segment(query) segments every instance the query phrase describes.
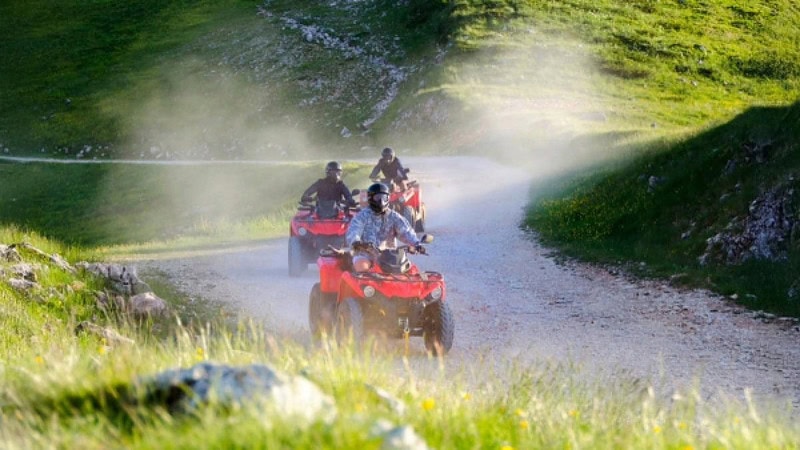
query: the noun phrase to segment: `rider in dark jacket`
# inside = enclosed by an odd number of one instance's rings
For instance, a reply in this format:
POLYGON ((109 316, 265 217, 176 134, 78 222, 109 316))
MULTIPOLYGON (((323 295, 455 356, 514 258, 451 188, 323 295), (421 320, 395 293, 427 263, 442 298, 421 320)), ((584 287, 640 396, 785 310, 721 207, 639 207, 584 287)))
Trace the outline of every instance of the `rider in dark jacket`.
POLYGON ((387 182, 393 182, 396 184, 401 185, 408 177, 406 170, 396 156, 392 148, 387 147, 383 149, 381 158, 373 169, 369 177, 371 179, 376 179, 379 173, 382 173, 387 182))
POLYGON ((313 200, 312 195, 316 194, 316 198, 318 205, 322 202, 335 203, 345 202, 348 206, 355 207, 356 203, 353 198, 351 192, 341 179, 342 172, 342 168, 341 164, 335 161, 331 161, 326 166, 326 177, 319 179, 306 189, 301 198, 301 203, 308 203, 313 200))

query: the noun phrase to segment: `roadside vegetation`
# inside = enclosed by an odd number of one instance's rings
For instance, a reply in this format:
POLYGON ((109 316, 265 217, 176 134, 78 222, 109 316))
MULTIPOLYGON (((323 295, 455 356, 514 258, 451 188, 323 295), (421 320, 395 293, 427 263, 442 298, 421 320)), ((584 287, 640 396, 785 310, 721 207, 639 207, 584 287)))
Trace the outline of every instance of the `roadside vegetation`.
POLYGON ((800 318, 800 303, 797 298, 800 268, 800 199, 797 195, 800 164, 800 135, 797 128, 800 107, 798 103, 788 107, 752 108, 724 126, 709 129, 686 140, 655 145, 633 161, 610 168, 590 169, 545 182, 535 190, 535 205, 529 212, 527 222, 546 243, 557 246, 567 255, 622 267, 636 275, 669 278, 678 285, 709 287, 750 308, 800 318))

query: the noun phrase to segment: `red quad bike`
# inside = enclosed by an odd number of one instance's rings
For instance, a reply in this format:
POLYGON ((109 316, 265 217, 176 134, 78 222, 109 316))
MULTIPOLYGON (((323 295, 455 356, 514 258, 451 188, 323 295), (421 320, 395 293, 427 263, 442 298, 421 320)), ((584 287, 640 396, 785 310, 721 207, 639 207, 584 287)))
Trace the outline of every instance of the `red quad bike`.
MULTIPOLYGON (((322 251, 317 261, 320 271, 320 282, 315 284, 310 292, 309 319, 312 336, 317 337, 326 334, 334 336, 340 343, 352 336, 355 343, 362 342, 368 333, 383 335, 396 338, 419 336, 423 337, 426 349, 435 355, 444 355, 451 349, 454 337, 455 322, 446 299, 446 285, 442 274, 430 271, 420 272, 415 264, 409 261, 407 254, 414 251, 413 247, 403 246, 394 249, 379 250, 370 248, 377 256, 377 263, 367 272, 354 272, 352 266, 352 249, 330 249, 322 251)), ((423 243, 432 242, 432 236, 424 235, 423 243)), ((423 246, 421 253, 426 253, 423 246)))
MULTIPOLYGON (((309 264, 315 261, 320 250, 333 246, 339 247, 345 245, 345 234, 356 209, 336 202, 328 201, 319 201, 316 206, 310 203, 300 203, 297 211, 290 224, 290 234, 288 246, 288 260, 289 276, 296 277, 301 276, 309 264)), ((358 195, 359 191, 354 189, 353 194, 358 195)))

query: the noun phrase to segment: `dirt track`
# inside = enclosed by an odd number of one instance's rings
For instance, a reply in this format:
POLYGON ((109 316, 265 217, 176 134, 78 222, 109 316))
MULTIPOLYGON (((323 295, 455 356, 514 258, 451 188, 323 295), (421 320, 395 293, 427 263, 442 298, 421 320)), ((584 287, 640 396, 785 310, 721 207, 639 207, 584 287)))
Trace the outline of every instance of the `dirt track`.
MULTIPOLYGON (((488 355, 499 361, 515 361, 523 364, 556 361, 577 363, 594 375, 622 373, 652 381, 663 392, 697 386, 705 398, 742 398, 746 389, 758 400, 792 402, 796 413, 800 408, 800 328, 796 323, 779 320, 767 322, 706 292, 676 290, 665 283, 631 281, 585 265, 559 265, 519 227, 528 191, 526 174, 483 160, 467 158, 403 158, 421 182, 428 211, 428 229, 437 239, 429 246, 430 256, 414 259, 421 268, 443 272, 448 282, 448 298, 456 319, 455 345, 445 361, 452 367, 469 364, 488 355), (464 173, 474 182, 463 183, 464 173)), ((139 267, 157 267, 172 276, 189 292, 239 305, 246 314, 265 321, 276 331, 307 339, 307 295, 318 274, 313 264, 302 278, 287 277, 287 239, 281 238, 253 248, 182 259, 139 262, 139 267)), ((424 365, 424 349, 420 339, 412 340, 410 359, 424 365)))

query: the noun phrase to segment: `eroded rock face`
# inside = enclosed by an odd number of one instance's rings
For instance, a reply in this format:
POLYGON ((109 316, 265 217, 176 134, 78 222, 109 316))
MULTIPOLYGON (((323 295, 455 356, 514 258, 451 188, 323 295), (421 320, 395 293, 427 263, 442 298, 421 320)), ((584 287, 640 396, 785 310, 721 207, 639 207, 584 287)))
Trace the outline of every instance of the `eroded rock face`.
POLYGON ((0 261, 13 262, 17 262, 21 261, 21 257, 15 248, 7 245, 0 244, 0 261))
POLYGON ((187 412, 210 402, 224 406, 230 406, 251 403, 264 407, 265 413, 278 414, 285 418, 289 418, 295 423, 310 424, 320 419, 328 423, 335 418, 336 412, 333 399, 323 392, 312 382, 302 377, 283 374, 267 366, 256 364, 238 367, 204 362, 188 368, 168 370, 151 377, 142 379, 138 383, 146 389, 148 400, 160 399, 171 412, 187 412))
POLYGON ((738 264, 751 259, 779 260, 785 258, 791 241, 792 232, 798 220, 793 211, 792 204, 794 188, 778 187, 764 193, 750 204, 747 216, 742 219, 734 218, 724 230, 708 239, 705 252, 698 260, 704 265, 714 261, 730 264, 738 264))

